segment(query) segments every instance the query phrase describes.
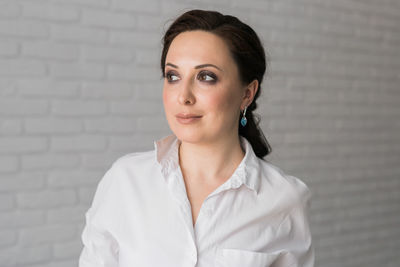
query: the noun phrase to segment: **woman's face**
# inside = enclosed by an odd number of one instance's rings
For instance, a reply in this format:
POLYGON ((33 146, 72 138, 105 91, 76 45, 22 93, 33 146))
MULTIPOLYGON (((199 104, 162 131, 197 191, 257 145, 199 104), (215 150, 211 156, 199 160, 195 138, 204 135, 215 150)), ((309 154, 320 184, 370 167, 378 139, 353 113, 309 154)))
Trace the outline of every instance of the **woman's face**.
POLYGON ((167 120, 171 129, 180 140, 192 143, 199 143, 214 142, 237 134, 238 120, 244 97, 245 87, 240 80, 237 67, 224 40, 215 34, 204 31, 189 31, 177 35, 172 42, 166 56, 165 75, 163 91, 163 102, 167 120))

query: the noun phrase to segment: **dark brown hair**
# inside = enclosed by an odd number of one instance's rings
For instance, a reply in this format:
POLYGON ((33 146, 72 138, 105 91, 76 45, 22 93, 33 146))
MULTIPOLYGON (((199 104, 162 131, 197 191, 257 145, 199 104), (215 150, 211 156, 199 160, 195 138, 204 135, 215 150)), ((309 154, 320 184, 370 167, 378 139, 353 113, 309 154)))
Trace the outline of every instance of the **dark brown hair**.
POLYGON ((272 150, 262 131, 259 127, 260 117, 254 115, 252 111, 257 107, 256 100, 259 96, 261 91, 260 85, 263 79, 267 64, 266 57, 263 47, 259 38, 253 29, 234 16, 224 15, 218 12, 194 9, 186 12, 177 18, 168 28, 163 38, 163 48, 161 58, 161 68, 163 77, 165 77, 165 61, 170 46, 173 40, 178 34, 188 31, 201 30, 213 33, 222 38, 227 44, 239 70, 240 80, 245 84, 249 84, 255 79, 259 82, 259 87, 252 102, 247 108, 246 114, 247 124, 244 128, 240 124, 241 114, 238 119, 238 128, 239 134, 247 139, 250 143, 257 157, 262 158, 270 153, 272 150))

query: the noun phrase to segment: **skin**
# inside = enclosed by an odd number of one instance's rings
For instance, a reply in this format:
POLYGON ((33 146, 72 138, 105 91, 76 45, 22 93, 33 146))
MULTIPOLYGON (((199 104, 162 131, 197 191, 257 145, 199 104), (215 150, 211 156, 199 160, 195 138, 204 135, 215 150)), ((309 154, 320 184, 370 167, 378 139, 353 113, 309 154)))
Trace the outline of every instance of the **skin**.
POLYGON ((258 81, 254 80, 249 84, 244 84, 240 79, 237 66, 224 40, 215 34, 204 31, 192 31, 179 34, 172 42, 166 57, 165 75, 163 90, 163 100, 166 117, 172 131, 181 142, 179 150, 179 160, 189 200, 192 206, 192 214, 194 224, 204 199, 231 176, 244 157, 244 152, 240 145, 238 130, 238 118, 242 110, 252 102, 258 88, 258 81), (190 113, 203 116, 192 124, 180 124, 175 116, 179 113, 190 113))

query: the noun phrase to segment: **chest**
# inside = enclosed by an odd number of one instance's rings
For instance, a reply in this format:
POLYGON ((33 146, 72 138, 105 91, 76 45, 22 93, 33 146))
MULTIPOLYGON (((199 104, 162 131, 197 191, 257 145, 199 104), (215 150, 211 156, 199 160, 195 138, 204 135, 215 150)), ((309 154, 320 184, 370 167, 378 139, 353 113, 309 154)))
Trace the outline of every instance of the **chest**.
POLYGON ((195 182, 190 182, 189 179, 184 179, 185 181, 185 185, 187 196, 191 206, 192 218, 192 222, 194 226, 195 224, 202 206, 206 198, 219 186, 218 184, 208 185, 203 183, 195 182))
MULTIPOLYGON (((194 190, 192 184, 187 186, 192 188, 187 193, 191 202, 193 224, 199 219, 194 229, 195 235, 191 236, 188 226, 188 222, 185 218, 187 214, 182 207, 190 208, 185 205, 176 205, 176 199, 166 192, 162 191, 155 191, 151 196, 130 194, 130 203, 143 203, 136 207, 129 206, 129 210, 133 209, 135 212, 131 214, 126 209, 117 228, 117 236, 120 246, 120 266, 131 266, 135 263, 139 266, 216 266, 268 266, 265 262, 261 265, 260 253, 250 253, 239 251, 225 251, 224 248, 238 248, 248 251, 262 251, 269 242, 274 243, 274 234, 280 222, 269 218, 262 213, 269 209, 264 205, 260 206, 255 203, 247 203, 248 198, 246 188, 226 191, 214 198, 206 198, 213 191, 213 187, 200 188, 203 190, 194 190), (256 218, 260 217, 265 220, 265 224, 256 218), (142 205, 146 203, 152 204, 152 206, 142 205), (208 208, 212 211, 207 215, 208 208), (225 263, 227 256, 230 261, 225 263), (153 257, 156 251, 157 257, 153 257), (200 212, 202 205, 204 209, 200 212)), ((173 195, 182 191, 172 191, 173 195)))
MULTIPOLYGON (((121 210, 119 218, 113 217, 109 219, 118 222, 110 232, 114 233, 119 244, 119 266, 196 266, 201 267, 222 266, 270 266, 266 264, 256 264, 260 259, 260 254, 243 255, 242 251, 234 252, 222 251, 226 248, 236 248, 251 251, 264 251, 268 244, 277 244, 275 234, 278 233, 277 228, 281 221, 273 215, 280 214, 269 209, 269 201, 261 201, 260 194, 256 199, 253 193, 244 186, 235 189, 229 188, 220 192, 209 198, 208 197, 219 185, 209 185, 180 180, 181 176, 172 175, 166 180, 153 178, 159 176, 148 174, 153 179, 141 179, 142 183, 127 184, 121 187, 120 193, 115 199, 115 205, 112 210, 121 210), (193 225, 197 222, 196 227, 191 227, 188 212, 190 208, 192 212, 193 225), (185 196, 182 189, 184 184, 187 191, 185 196), (225 263, 226 257, 233 260, 225 263), (237 259, 248 259, 245 263, 237 259), (233 265, 231 261, 237 261, 237 265, 233 265), (142 192, 151 192, 146 195, 142 192)), ((132 178, 128 181, 137 181, 132 178)))

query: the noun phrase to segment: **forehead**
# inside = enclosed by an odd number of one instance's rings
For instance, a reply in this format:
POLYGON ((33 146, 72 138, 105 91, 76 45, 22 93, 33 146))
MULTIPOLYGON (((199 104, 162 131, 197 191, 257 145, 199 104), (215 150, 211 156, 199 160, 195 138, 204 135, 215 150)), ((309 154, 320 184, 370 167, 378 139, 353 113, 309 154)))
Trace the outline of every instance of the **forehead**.
POLYGON ((181 33, 175 37, 171 44, 167 54, 166 61, 180 65, 178 63, 197 64, 212 63, 221 66, 228 66, 233 64, 233 59, 231 56, 229 48, 225 41, 220 37, 213 33, 198 30, 196 31, 190 31, 181 33))

